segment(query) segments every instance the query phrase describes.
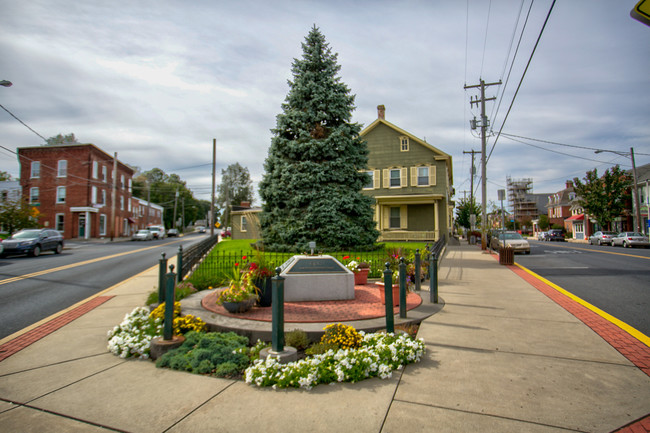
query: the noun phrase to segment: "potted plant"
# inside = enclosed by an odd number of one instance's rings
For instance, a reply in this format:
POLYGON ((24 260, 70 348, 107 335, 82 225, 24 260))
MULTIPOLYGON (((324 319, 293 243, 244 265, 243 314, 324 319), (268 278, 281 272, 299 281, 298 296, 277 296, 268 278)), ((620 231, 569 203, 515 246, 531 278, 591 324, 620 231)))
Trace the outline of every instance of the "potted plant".
POLYGON ((253 283, 257 288, 257 292, 259 296, 258 302, 258 306, 263 307, 269 307, 272 303, 272 283, 271 279, 274 274, 267 263, 263 250, 255 250, 254 255, 254 261, 250 263, 249 268, 253 283))
MULTIPOLYGON (((392 275, 392 294, 393 306, 399 306, 399 272, 394 271, 392 275)), ((374 283, 378 286, 380 299, 381 299, 381 303, 385 305, 385 294, 384 281, 374 283)))
POLYGON ((252 280, 252 276, 250 270, 245 271, 241 271, 237 262, 232 270, 226 275, 229 283, 228 287, 221 292, 218 297, 216 303, 223 306, 229 313, 242 313, 250 310, 258 298, 257 289, 252 280))
MULTIPOLYGON (((358 258, 359 262, 353 260, 353 261, 348 262, 345 266, 354 273, 355 285, 365 285, 367 282, 368 274, 370 270, 370 267, 368 263, 362 261, 358 258)), ((345 260, 351 258, 348 256, 344 256, 343 259, 345 260)))

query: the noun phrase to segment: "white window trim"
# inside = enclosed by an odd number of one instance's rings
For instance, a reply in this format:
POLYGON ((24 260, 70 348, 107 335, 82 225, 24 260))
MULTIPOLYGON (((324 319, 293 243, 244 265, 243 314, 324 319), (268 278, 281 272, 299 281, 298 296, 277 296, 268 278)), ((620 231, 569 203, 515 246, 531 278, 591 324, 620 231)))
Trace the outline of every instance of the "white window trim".
POLYGON ((106 215, 104 214, 100 214, 99 217, 99 235, 101 236, 105 236, 106 234, 106 215), (102 225, 102 221, 103 219, 103 223, 102 225))
POLYGON ((65 214, 63 213, 59 213, 55 214, 55 230, 62 232, 66 231, 65 230, 65 214), (63 228, 60 230, 59 231, 58 225, 58 221, 61 216, 62 221, 63 225, 62 223, 63 228))
POLYGON ((396 168, 383 169, 383 178, 384 176, 383 186, 384 188, 395 189, 404 188, 408 186, 407 172, 407 168, 401 167, 403 168, 396 168), (395 170, 399 170, 400 174, 400 186, 390 186, 391 180, 391 171, 395 170))
POLYGON ((92 186, 91 189, 91 204, 96 204, 97 202, 97 188, 96 186, 92 186))
POLYGON ((56 203, 58 204, 62 204, 66 203, 66 192, 67 194, 66 187, 64 186, 59 186, 57 187, 56 198, 56 203), (63 195, 61 198, 60 191, 63 191, 63 195), (64 200, 59 200, 62 198, 64 200))
POLYGON ((400 136, 399 139, 400 152, 408 152, 410 148, 410 144, 409 139, 407 136, 400 136))
POLYGON ((107 182, 107 168, 104 164, 102 167, 102 180, 103 182, 107 182))
POLYGON ((410 168, 411 180, 411 186, 418 187, 428 187, 436 185, 436 166, 432 165, 427 165, 423 166, 416 166, 410 168), (428 183, 424 185, 419 185, 418 181, 419 175, 418 177, 418 172, 419 168, 428 168, 428 183))
POLYGON ((240 231, 244 233, 247 232, 247 219, 245 215, 241 215, 240 231))
POLYGON ((30 178, 35 179, 39 179, 40 177, 40 161, 32 161, 31 163, 31 167, 30 178))
POLYGON ((68 177, 67 176, 67 160, 59 160, 57 164, 57 177, 62 178, 68 177))
POLYGON ((39 203, 40 201, 40 192, 38 187, 31 187, 30 190, 30 199, 29 203, 32 204, 39 203), (36 200, 32 199, 34 198, 34 192, 36 192, 36 200))
POLYGON ((92 161, 92 174, 91 174, 93 179, 97 179, 98 175, 98 162, 96 161, 92 161))

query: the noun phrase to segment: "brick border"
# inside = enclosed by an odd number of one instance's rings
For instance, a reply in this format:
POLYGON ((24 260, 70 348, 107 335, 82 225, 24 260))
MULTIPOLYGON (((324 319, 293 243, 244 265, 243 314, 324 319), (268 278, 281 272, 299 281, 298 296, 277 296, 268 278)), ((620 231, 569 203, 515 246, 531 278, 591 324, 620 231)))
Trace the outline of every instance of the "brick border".
POLYGON ((115 296, 98 296, 69 311, 68 311, 29 331, 0 346, 0 362, 28 346, 50 334, 66 325, 102 304, 113 298, 115 296))

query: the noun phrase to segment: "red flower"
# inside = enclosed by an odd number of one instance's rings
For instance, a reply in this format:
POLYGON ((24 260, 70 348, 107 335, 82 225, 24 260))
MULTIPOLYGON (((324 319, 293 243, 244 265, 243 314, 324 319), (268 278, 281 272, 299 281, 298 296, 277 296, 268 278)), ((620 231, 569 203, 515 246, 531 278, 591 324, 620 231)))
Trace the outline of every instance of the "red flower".
POLYGON ((239 266, 239 264, 237 261, 234 266, 237 267, 239 266))
POLYGON ((242 258, 242 260, 246 260, 247 258, 248 257, 244 255, 242 258))
POLYGON ((345 257, 344 255, 343 260, 346 260, 350 258, 350 256, 348 255, 346 256, 345 257))

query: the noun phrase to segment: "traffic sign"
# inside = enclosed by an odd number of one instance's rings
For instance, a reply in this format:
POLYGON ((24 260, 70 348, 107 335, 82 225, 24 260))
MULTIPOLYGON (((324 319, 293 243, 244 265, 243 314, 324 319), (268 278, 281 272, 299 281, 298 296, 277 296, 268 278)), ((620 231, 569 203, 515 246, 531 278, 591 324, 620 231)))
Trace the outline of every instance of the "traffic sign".
POLYGON ((640 0, 636 5, 630 12, 631 17, 649 26, 650 26, 650 0, 640 0))

